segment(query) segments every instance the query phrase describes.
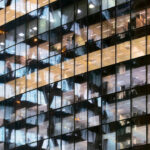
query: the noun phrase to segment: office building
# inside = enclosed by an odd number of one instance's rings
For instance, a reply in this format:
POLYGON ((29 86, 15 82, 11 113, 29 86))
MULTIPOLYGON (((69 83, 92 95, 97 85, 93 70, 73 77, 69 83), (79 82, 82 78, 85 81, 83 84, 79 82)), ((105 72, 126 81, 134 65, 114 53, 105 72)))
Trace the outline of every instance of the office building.
POLYGON ((0 0, 0 150, 132 150, 150 150, 150 0, 0 0))

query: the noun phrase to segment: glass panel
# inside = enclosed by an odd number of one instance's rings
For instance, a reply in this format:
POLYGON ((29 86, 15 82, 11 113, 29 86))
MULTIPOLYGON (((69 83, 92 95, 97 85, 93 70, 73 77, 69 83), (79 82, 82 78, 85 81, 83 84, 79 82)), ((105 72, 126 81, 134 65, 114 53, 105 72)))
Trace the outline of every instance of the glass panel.
POLYGON ((85 130, 81 130, 83 131, 79 131, 75 133, 75 138, 76 136, 75 141, 75 149, 73 150, 86 150, 87 148, 87 131, 85 130))
POLYGON ((128 41, 126 42, 124 42, 120 44, 117 44, 116 49, 117 47, 117 63, 125 61, 130 59, 130 42, 128 41))
POLYGON ((74 136, 71 134, 66 134, 62 136, 62 150, 74 150, 74 141, 72 137, 74 136))
POLYGON ((47 112, 49 107, 48 104, 49 106, 49 86, 47 86, 39 88, 38 93, 38 112, 39 114, 45 112, 47 112))
POLYGON ((59 2, 57 3, 53 3, 50 7, 50 16, 49 14, 50 18, 50 29, 53 29, 59 26, 60 26, 61 22, 61 13, 60 6, 59 2))
POLYGON ((93 15, 95 16, 91 16, 88 20, 88 40, 91 42, 96 41, 101 39, 101 29, 100 16, 98 15, 93 15))
POLYGON ((116 118, 116 114, 115 116, 116 112, 115 99, 115 95, 112 95, 104 97, 102 99, 102 115, 103 115, 102 119, 102 123, 114 122, 116 118))
POLYGON ((108 68, 107 70, 103 70, 102 75, 102 93, 104 94, 108 94, 116 92, 115 91, 115 69, 113 68, 108 68))
POLYGON ((135 117, 137 116, 146 114, 146 96, 138 96, 140 97, 133 98, 132 101, 132 116, 135 117))
POLYGON ((150 95, 148 95, 147 98, 147 113, 150 114, 150 95))
POLYGON ((30 12, 36 9, 37 9, 37 0, 27 0, 26 3, 27 8, 27 12, 30 12))
POLYGON ((62 79, 68 78, 73 76, 74 74, 74 51, 72 50, 64 52, 63 51, 62 58, 62 62, 63 60, 62 67, 62 79))
POLYGON ((64 107, 62 110, 62 134, 66 133, 73 132, 74 128, 74 111, 73 106, 66 106, 68 107, 64 107))
POLYGON ((121 5, 120 4, 129 2, 131 0, 117 0, 117 5, 121 5))
MULTIPOLYGON (((115 10, 113 9, 114 10, 109 11, 111 10, 106 10, 102 12, 102 37, 105 38, 112 36, 115 34, 115 18, 114 20, 115 14, 115 10)), ((105 0, 104 0, 105 2, 107 1, 105 0)))
POLYGON ((50 138, 49 142, 50 148, 50 150, 61 150, 61 142, 60 137, 56 138, 58 137, 54 138, 50 138))
POLYGON ((131 44, 132 50, 132 54, 131 52, 132 58, 136 58, 142 56, 144 56, 146 53, 146 38, 144 35, 144 37, 136 39, 132 39, 131 43, 132 45, 131 44))
POLYGON ((37 33, 37 11, 35 11, 31 12, 31 13, 27 15, 27 26, 26 33, 27 31, 26 35, 27 33, 26 38, 30 38, 36 35, 37 33))
POLYGON ((75 101, 77 102, 82 101, 87 99, 87 78, 86 74, 82 74, 74 77, 76 78, 74 79, 75 81, 74 80, 75 84, 75 101))
MULTIPOLYGON (((26 96, 25 95, 27 94, 24 94, 20 96, 16 96, 16 107, 15 105, 16 109, 15 107, 16 111, 16 121, 23 120, 26 116, 26 106, 24 105, 26 100, 26 96)), ((24 133, 25 132, 19 131, 18 130, 19 134, 24 134, 24 133), (19 132, 21 132, 23 133, 21 133, 19 132)), ((23 127, 24 127, 24 125, 26 124, 22 123, 21 122, 20 127, 21 125, 22 124, 23 127)))
POLYGON ((132 76, 132 87, 144 85, 146 82, 146 67, 145 66, 141 66, 140 63, 140 62, 133 61, 132 76))
POLYGON ((128 90, 126 93, 125 91, 123 92, 117 93, 117 120, 121 120, 126 119, 131 117, 131 111, 130 113, 131 109, 131 103, 130 96, 128 90))
POLYGON ((147 25, 150 25, 150 8, 148 8, 147 11, 147 25))
MULTIPOLYGON (((0 126, 3 126, 4 122, 4 116, 5 118, 4 114, 5 108, 5 103, 4 102, 0 102, 0 126)), ((0 141, 1 141, 1 140, 0 139, 0 141)))
POLYGON ((62 52, 61 47, 61 31, 58 27, 57 29, 51 31, 50 36, 50 42, 51 40, 50 45, 50 56, 52 56, 58 54, 62 52))
POLYGON ((63 9, 62 7, 62 24, 65 24, 70 22, 74 20, 74 4, 73 6, 74 2, 73 0, 68 0, 70 1, 66 0, 62 0, 63 7, 62 5, 63 9))
POLYGON ((141 144, 146 144, 146 126, 144 125, 137 124, 139 125, 134 125, 132 128, 132 145, 134 146, 143 145, 141 144))
POLYGON ((102 65, 103 67, 108 66, 114 64, 115 64, 115 46, 111 46, 109 47, 103 47, 102 54, 102 65))
POLYGON ((40 63, 38 65, 39 68, 38 73, 38 87, 39 87, 49 84, 49 66, 48 68, 49 64, 49 59, 46 59, 44 60, 40 63))
POLYGON ((49 1, 51 0, 43 0, 45 1, 41 0, 38 0, 38 8, 39 8, 48 4, 49 4, 49 1))
POLYGON ((87 14, 87 0, 79 0, 81 1, 76 1, 75 6, 76 10, 75 8, 76 15, 76 19, 80 19, 86 16, 87 14))
POLYGON ((17 18, 26 14, 26 0, 16 0, 16 18, 17 18))
POLYGON ((50 71, 50 83, 52 83, 60 80, 61 78, 61 55, 55 55, 57 56, 50 57, 50 66, 51 64, 50 71))
POLYGON ((100 7, 101 3, 99 0, 88 0, 88 13, 89 15, 94 14, 95 14, 95 13, 100 11, 100 7))
MULTIPOLYGON (((10 28, 11 29, 7 28, 8 30, 6 32, 6 37, 5 41, 6 47, 7 48, 15 44, 15 30, 10 27, 10 28)), ((3 45, 2 42, 1 45, 3 45)))
MULTIPOLYGON (((117 25, 116 29, 117 27, 116 32, 119 33, 120 33, 128 31, 130 28, 130 5, 131 4, 128 3, 124 4, 122 7, 122 5, 117 7, 116 13, 117 17, 117 18, 116 27, 117 25), (124 9, 125 8, 127 9, 124 9)), ((118 3, 121 3, 122 1, 123 0, 118 0, 118 3)), ((127 1, 129 0, 124 0, 127 1)))
POLYGON ((13 98, 11 99, 10 99, 6 101, 5 102, 5 109, 8 111, 5 111, 5 119, 7 124, 15 121, 15 102, 13 98))
POLYGON ((109 124, 107 125, 103 125, 102 128, 103 133, 102 138, 102 149, 105 150, 111 150, 109 149, 113 150, 116 150, 116 134, 114 130, 115 130, 113 126, 112 129, 109 124))
POLYGON ((120 127, 117 129, 117 150, 125 149, 130 147, 131 145, 131 129, 130 122, 128 121, 120 121, 119 123, 118 121, 120 127))
MULTIPOLYGON (((4 49, 5 47, 5 31, 4 33, 3 28, 0 28, 0 51, 4 49)), ((0 9, 0 11, 1 11, 1 10, 0 9)), ((1 16, 0 15, 0 17, 1 17, 1 16)))
POLYGON ((62 96, 62 106, 69 105, 73 103, 74 103, 74 78, 70 78, 66 80, 62 80, 62 93, 63 91, 62 96))
POLYGON ((87 28, 86 24, 87 26, 87 22, 84 18, 84 20, 81 20, 75 23, 75 46, 78 47, 86 44, 87 40, 87 28))
POLYGON ((35 117, 37 116, 26 119, 26 141, 27 143, 31 143, 37 141, 37 117, 35 117))
POLYGON ((74 47, 74 42, 75 38, 74 31, 74 24, 66 24, 68 25, 64 25, 62 28, 62 35, 63 33, 62 38, 62 52, 64 52, 69 49, 73 49, 74 47))
POLYGON ((101 86, 101 71, 99 70, 94 70, 96 71, 92 71, 88 73, 88 98, 90 98, 99 97, 101 94, 100 90, 101 86))
POLYGON ((61 91, 61 80, 60 82, 56 82, 50 85, 50 94, 49 101, 50 107, 51 109, 55 109, 61 107, 61 94, 62 96, 61 91))
POLYGON ((15 131, 16 134, 15 139, 16 143, 16 147, 18 147, 22 145, 25 145, 26 141, 25 143, 25 134, 26 136, 25 131, 26 131, 25 128, 25 121, 24 121, 21 123, 16 124, 16 133, 15 131), (18 127, 18 128, 17 129, 17 127, 18 127))
POLYGON ((39 35, 38 38, 40 42, 38 44, 38 60, 41 60, 47 58, 49 55, 49 32, 46 32, 46 33, 39 35))
POLYGON ((88 70, 90 71, 101 68, 101 51, 99 50, 93 52, 89 53, 88 54, 88 70))
MULTIPOLYGON (((132 10, 131 15, 131 27, 132 29, 139 28, 146 25, 146 14, 145 10, 139 11, 137 12, 136 10, 132 10)), ((134 9, 136 9, 135 7, 134 9)))
POLYGON ((5 22, 5 11, 4 6, 5 8, 5 1, 1 1, 0 3, 2 3, 0 5, 3 5, 1 6, 0 7, 0 16, 1 20, 0 25, 1 27, 5 22))
POLYGON ((47 6, 38 10, 38 32, 39 34, 49 30, 49 7, 47 6))
POLYGON ((61 117, 62 113, 61 115, 61 109, 57 109, 59 110, 56 110, 52 112, 50 112, 51 117, 49 118, 50 120, 50 136, 57 136, 61 134, 61 117))
POLYGON ((32 90, 34 91, 27 92, 26 103, 27 101, 27 117, 36 115, 37 113, 37 90, 32 90))
POLYGON ((101 124, 101 98, 94 98, 96 99, 92 99, 88 101, 88 127, 90 127, 97 126, 101 124))
POLYGON ((16 70, 16 93, 17 95, 25 92, 26 88, 26 77, 25 79, 26 72, 26 68, 21 68, 23 69, 16 70))
POLYGON ((0 77, 0 101, 4 100, 5 96, 5 90, 4 92, 5 88, 5 79, 2 75, 2 77, 0 77))
POLYGON ((75 57, 76 55, 75 60, 75 75, 76 75, 87 72, 87 53, 86 55, 87 52, 86 47, 80 47, 76 49, 75 52, 75 57))
POLYGON ((16 45, 16 69, 18 69, 24 67, 26 64, 26 44, 24 43, 20 43, 16 45))
POLYGON ((150 84, 150 65, 148 65, 147 68, 147 84, 150 84))
POLYGON ((99 150, 101 147, 101 130, 99 126, 97 127, 89 128, 88 131, 88 149, 86 150, 99 150))
POLYGON ((75 105, 75 129, 78 129, 76 130, 81 129, 88 127, 87 126, 87 101, 81 103, 79 103, 75 105))
POLYGON ((48 134, 49 124, 48 113, 43 113, 45 114, 40 114, 38 117, 38 140, 42 140, 46 138, 48 138, 48 134))
POLYGON ((15 0, 11 0, 13 1, 9 1, 11 2, 6 4, 8 5, 6 8, 6 22, 9 22, 15 19, 15 0))
POLYGON ((117 91, 123 91, 130 88, 130 64, 125 63, 123 64, 118 65, 116 69, 117 73, 117 91))
POLYGON ((148 143, 150 143, 150 123, 148 126, 148 134, 147 132, 148 138, 148 143))
POLYGON ((5 149, 11 149, 15 148, 15 127, 13 123, 12 125, 8 125, 5 131, 5 142, 8 144, 5 145, 5 149))

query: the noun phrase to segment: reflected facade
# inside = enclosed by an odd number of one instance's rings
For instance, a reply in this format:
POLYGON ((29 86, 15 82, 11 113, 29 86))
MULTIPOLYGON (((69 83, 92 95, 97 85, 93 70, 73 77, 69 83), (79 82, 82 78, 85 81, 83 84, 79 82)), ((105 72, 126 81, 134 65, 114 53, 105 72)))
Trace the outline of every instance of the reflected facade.
POLYGON ((132 150, 150 150, 150 0, 1 0, 0 3, 0 150, 132 150))

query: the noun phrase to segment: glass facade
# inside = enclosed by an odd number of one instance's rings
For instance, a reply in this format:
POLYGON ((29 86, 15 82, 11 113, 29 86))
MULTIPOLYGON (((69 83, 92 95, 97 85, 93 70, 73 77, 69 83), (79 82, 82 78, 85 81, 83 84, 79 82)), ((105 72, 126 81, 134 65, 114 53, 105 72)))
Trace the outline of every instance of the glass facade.
POLYGON ((150 0, 0 0, 0 150, 132 150, 150 150, 150 0))

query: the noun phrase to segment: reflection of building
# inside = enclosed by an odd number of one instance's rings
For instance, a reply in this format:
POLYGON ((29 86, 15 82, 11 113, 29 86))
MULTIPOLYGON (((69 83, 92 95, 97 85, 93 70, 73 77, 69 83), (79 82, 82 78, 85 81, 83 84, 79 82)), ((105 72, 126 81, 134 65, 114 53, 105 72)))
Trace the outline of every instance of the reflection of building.
POLYGON ((150 48, 150 4, 149 0, 10 0, 8 1, 0 1, 0 150, 87 150, 127 150, 131 149, 136 150, 150 150, 150 48))

